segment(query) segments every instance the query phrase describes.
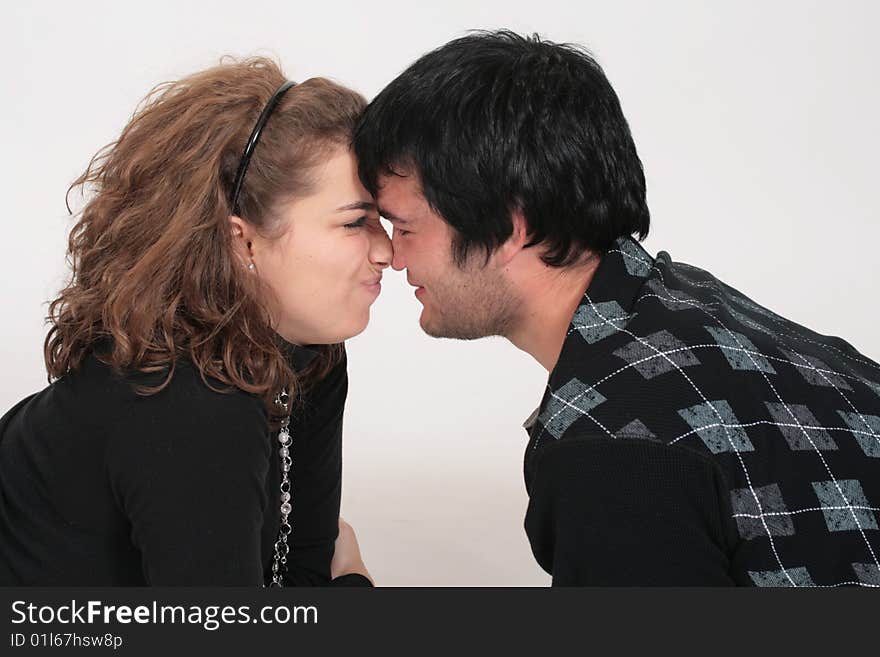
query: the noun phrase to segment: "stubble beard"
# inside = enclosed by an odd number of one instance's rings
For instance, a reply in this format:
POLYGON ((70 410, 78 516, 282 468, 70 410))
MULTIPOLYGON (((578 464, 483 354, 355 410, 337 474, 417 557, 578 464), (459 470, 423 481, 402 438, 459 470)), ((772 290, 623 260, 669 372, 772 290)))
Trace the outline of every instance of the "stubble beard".
POLYGON ((433 285, 428 294, 431 314, 426 318, 427 305, 419 322, 423 330, 430 337, 471 340, 492 336, 507 336, 515 322, 517 308, 520 304, 506 280, 499 273, 481 269, 469 272, 461 271, 455 276, 433 285))

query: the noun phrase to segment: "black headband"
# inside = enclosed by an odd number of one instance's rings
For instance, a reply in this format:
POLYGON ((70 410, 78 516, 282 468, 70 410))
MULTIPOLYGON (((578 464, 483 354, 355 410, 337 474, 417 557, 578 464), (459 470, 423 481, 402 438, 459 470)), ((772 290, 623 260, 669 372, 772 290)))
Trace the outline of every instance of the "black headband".
POLYGON ((297 83, 288 80, 277 89, 264 108, 246 144, 236 175, 230 200, 233 214, 238 215, 240 210, 238 206, 238 199, 252 154, 259 139, 262 130, 272 112, 280 101, 285 92, 297 83))

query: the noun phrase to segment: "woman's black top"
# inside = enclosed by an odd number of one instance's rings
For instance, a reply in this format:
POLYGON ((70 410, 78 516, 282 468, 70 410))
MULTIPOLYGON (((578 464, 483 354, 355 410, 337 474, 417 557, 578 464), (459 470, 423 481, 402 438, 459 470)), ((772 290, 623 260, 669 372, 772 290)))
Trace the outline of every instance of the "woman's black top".
MULTIPOLYGON (((227 393, 212 391, 189 361, 179 362, 169 385, 156 395, 137 395, 132 383, 155 385, 165 374, 128 373, 121 376, 90 354, 81 367, 18 403, 0 421, 0 585, 228 585, 259 586, 269 580, 280 519, 280 465, 276 432, 270 432, 265 407, 260 398, 237 389, 227 393)), ((341 490, 342 418, 348 383, 345 357, 327 376, 302 394, 291 415, 292 499, 290 550, 285 585, 331 585, 330 564, 338 531, 341 490)), ((288 349, 294 368, 302 367, 315 353, 292 345, 288 349)), ((360 574, 333 579, 332 584, 370 585, 360 574)))

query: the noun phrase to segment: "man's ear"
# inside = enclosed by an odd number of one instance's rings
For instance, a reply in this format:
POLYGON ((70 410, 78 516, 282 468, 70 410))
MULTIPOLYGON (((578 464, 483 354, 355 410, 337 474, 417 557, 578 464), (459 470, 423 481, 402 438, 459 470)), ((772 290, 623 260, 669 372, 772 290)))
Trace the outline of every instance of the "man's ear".
POLYGON ((496 252, 496 256, 500 265, 505 266, 530 243, 530 237, 527 222, 521 210, 515 209, 511 211, 511 220, 513 228, 512 233, 504 243, 500 245, 496 252))

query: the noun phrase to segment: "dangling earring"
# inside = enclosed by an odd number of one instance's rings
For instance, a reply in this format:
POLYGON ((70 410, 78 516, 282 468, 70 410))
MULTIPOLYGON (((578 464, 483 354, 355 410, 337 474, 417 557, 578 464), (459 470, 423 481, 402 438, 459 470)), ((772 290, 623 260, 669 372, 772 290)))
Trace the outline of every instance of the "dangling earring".
POLYGON ((255 265, 253 261, 251 261, 248 266, 248 268, 251 272, 255 271, 255 265))

